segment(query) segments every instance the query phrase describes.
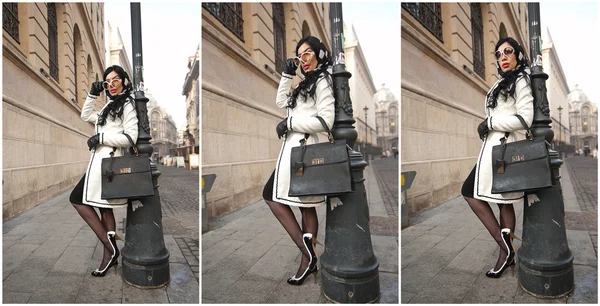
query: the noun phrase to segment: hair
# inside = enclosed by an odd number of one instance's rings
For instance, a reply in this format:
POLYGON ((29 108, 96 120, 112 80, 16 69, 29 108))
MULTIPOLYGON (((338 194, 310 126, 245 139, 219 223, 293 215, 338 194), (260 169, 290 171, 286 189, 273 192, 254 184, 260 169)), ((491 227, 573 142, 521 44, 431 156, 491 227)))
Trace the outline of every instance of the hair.
POLYGON ((300 94, 306 102, 308 96, 314 100, 316 93, 316 84, 320 79, 322 74, 328 83, 328 86, 332 87, 332 83, 328 70, 333 64, 331 54, 321 40, 313 36, 309 36, 300 40, 297 45, 295 51, 297 55, 299 47, 305 43, 306 43, 310 46, 316 57, 318 62, 315 70, 306 73, 301 67, 301 72, 304 76, 304 78, 292 92, 288 97, 288 107, 295 108, 297 104, 297 99, 300 94))
POLYGON ((502 79, 489 96, 487 102, 487 106, 494 109, 497 105, 497 98, 499 94, 502 94, 504 98, 511 97, 515 98, 516 82, 522 77, 526 78, 528 85, 530 82, 529 74, 526 69, 529 67, 529 63, 522 46, 514 39, 510 37, 502 38, 497 42, 494 50, 498 50, 499 47, 507 41, 515 51, 515 56, 517 60, 517 66, 512 70, 503 72, 498 63, 498 61, 495 62, 498 72, 502 79))
POLYGON ((112 117, 113 121, 117 118, 122 118, 125 103, 128 102, 131 97, 131 93, 133 90, 133 86, 128 74, 123 68, 117 65, 114 65, 109 67, 104 71, 103 75, 103 79, 105 82, 107 77, 112 71, 116 72, 119 77, 122 81, 123 88, 122 92, 115 96, 110 95, 109 89, 105 89, 105 92, 107 95, 113 102, 108 104, 102 111, 99 116, 98 124, 102 126, 106 123, 106 119, 109 114, 112 117))

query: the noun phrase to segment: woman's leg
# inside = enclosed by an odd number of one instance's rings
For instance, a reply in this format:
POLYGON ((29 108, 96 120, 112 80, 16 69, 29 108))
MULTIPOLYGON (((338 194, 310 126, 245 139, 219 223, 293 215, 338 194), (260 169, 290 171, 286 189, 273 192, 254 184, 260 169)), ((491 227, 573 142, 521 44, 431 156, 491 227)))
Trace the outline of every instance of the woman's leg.
POLYGON ((306 233, 311 233, 315 238, 317 237, 318 225, 318 220, 316 210, 314 207, 307 207, 309 208, 300 207, 300 212, 301 210, 302 216, 303 232, 306 233))
MULTIPOLYGON (((108 232, 109 231, 115 231, 116 229, 116 225, 115 218, 113 213, 113 209, 107 208, 99 208, 101 217, 101 221, 105 230, 108 232)), ((113 252, 112 248, 110 249, 105 248, 104 253, 103 262, 108 262, 112 256, 113 252)))
POLYGON ((98 215, 93 207, 83 204, 79 204, 71 203, 77 211, 84 220, 90 227, 103 244, 104 246, 104 255, 99 269, 103 269, 108 263, 110 259, 110 254, 107 259, 106 254, 108 250, 112 255, 112 247, 108 239, 107 235, 107 231, 104 226, 98 215))
POLYGON ((468 197, 464 196, 465 200, 467 201, 470 206, 472 210, 477 216, 500 247, 500 252, 498 260, 493 270, 498 270, 502 265, 506 259, 507 255, 508 255, 506 247, 502 239, 500 226, 490 206, 487 202, 473 198, 468 197))
POLYGON ((500 212, 500 224, 501 228, 508 228, 510 229, 513 234, 515 230, 516 219, 515 215, 514 206, 511 204, 498 204, 500 212))
POLYGON ((275 216, 282 225, 292 239, 303 254, 301 264, 296 275, 301 275, 307 267, 310 260, 308 250, 304 247, 303 238, 302 239, 303 233, 290 207, 287 205, 265 199, 265 201, 269 206, 271 210, 275 216))

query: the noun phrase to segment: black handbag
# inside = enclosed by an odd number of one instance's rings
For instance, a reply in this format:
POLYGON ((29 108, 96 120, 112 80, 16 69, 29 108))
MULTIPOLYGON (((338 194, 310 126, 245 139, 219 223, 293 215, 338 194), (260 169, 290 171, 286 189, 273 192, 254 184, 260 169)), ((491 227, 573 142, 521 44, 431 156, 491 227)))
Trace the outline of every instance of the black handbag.
POLYGON ((102 185, 101 198, 106 200, 113 199, 124 199, 148 197, 154 195, 154 188, 151 175, 150 160, 147 154, 139 154, 138 150, 131 138, 128 134, 124 134, 128 139, 136 155, 126 155, 118 157, 113 156, 116 148, 110 153, 111 157, 102 159, 101 169, 102 171, 102 185))
POLYGON ((530 129, 520 115, 516 115, 521 122, 526 132, 527 139, 508 143, 506 142, 509 134, 507 131, 505 137, 501 139, 501 145, 494 146, 492 149, 493 181, 491 193, 496 194, 514 192, 521 192, 532 191, 545 188, 552 186, 552 178, 549 154, 548 149, 549 146, 544 137, 534 137, 530 129))
POLYGON ((305 134, 305 137, 300 141, 301 146, 292 148, 290 162, 291 162, 290 185, 288 195, 293 197, 327 195, 337 195, 352 192, 354 191, 350 166, 349 149, 345 139, 341 140, 334 140, 330 130, 324 120, 320 116, 316 116, 324 127, 328 135, 329 142, 307 145, 305 144, 310 134, 305 134))

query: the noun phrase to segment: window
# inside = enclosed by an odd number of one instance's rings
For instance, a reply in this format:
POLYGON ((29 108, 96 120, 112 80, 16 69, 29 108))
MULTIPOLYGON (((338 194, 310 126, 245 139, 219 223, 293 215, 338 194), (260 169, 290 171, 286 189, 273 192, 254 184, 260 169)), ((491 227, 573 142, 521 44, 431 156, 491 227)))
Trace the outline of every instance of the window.
POLYGON ((389 110, 389 115, 388 119, 389 125, 389 133, 393 135, 396 135, 397 131, 397 127, 396 122, 397 122, 398 112, 396 107, 390 107, 389 110))
POLYGON ((481 77, 485 79, 484 52, 483 35, 483 27, 481 5, 478 3, 470 3, 471 11, 471 16, 472 38, 473 65, 474 71, 481 77))
POLYGON ((286 57, 285 36, 285 26, 284 9, 282 3, 272 3, 273 17, 273 31, 274 37, 275 65, 276 71, 280 72, 284 70, 284 62, 286 57))
POLYGON ((18 3, 3 3, 3 29, 19 44, 19 31, 18 8, 18 3))
POLYGON ((58 37, 57 20, 56 7, 55 3, 47 3, 48 27, 48 39, 50 71, 50 75, 57 81, 59 76, 58 61, 58 37))
POLYGON ((509 37, 508 36, 506 28, 504 24, 502 23, 501 22, 499 29, 499 33, 500 39, 505 38, 509 37))
POLYGON ((204 2, 206 3, 202 3, 203 8, 209 12, 216 18, 229 30, 234 34, 242 41, 244 41, 243 36, 243 28, 242 7, 242 3, 208 3, 204 2))
POLYGON ((311 35, 309 27, 306 21, 303 21, 302 28, 302 38, 305 38, 311 35))
POLYGON ((443 43, 442 30, 441 3, 401 3, 401 7, 407 11, 415 18, 436 37, 443 43))

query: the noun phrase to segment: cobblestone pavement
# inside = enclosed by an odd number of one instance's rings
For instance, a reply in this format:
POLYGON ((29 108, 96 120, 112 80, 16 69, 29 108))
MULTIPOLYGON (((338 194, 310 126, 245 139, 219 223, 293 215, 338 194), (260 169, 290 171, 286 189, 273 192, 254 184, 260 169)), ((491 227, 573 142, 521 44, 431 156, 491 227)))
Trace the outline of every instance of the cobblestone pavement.
POLYGON ((383 159, 378 159, 369 161, 370 166, 373 167, 377 183, 380 187, 383 200, 387 211, 390 216, 398 216, 398 168, 399 160, 392 158, 387 158, 383 159))
POLYGON ((569 157, 564 160, 572 180, 575 192, 582 211, 597 211, 598 200, 597 191, 597 176, 598 160, 593 158, 581 156, 575 156, 573 157, 569 157))
POLYGON ((189 170, 182 168, 158 166, 161 173, 158 181, 163 213, 163 222, 164 234, 173 235, 182 253, 186 259, 197 280, 199 280, 199 172, 195 170, 189 170))

